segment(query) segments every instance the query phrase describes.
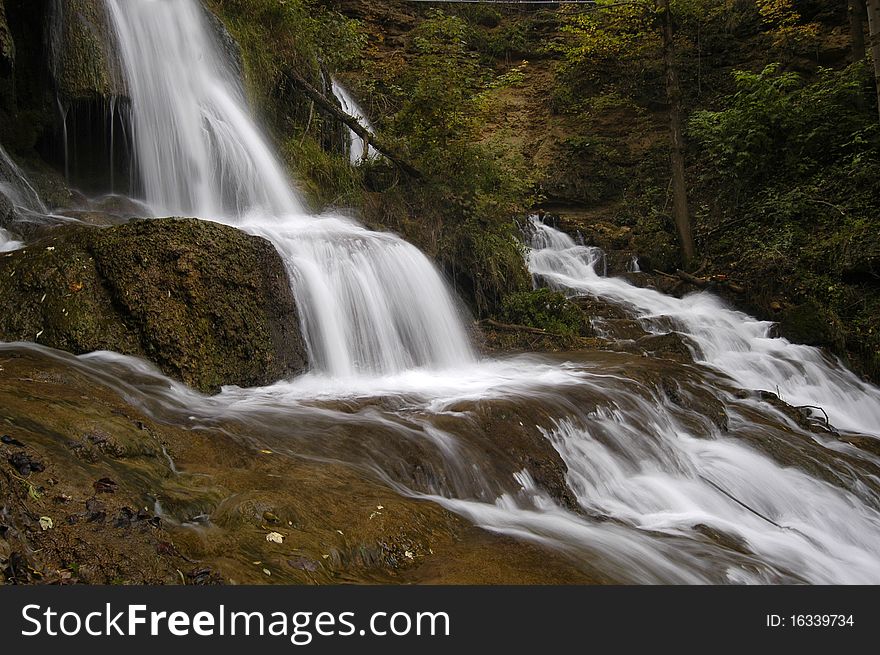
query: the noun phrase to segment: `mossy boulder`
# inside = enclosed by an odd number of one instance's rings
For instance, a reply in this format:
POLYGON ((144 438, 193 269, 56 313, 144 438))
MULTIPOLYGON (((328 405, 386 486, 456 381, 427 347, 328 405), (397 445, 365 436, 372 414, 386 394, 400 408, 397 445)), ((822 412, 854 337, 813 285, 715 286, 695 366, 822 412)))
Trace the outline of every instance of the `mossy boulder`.
POLYGON ((845 341, 843 329, 838 318, 831 312, 811 299, 784 311, 779 326, 780 334, 794 342, 819 347, 824 347, 835 353, 840 354, 845 353, 845 341))
POLYGON ((115 42, 104 2, 100 0, 67 0, 54 4, 50 18, 53 34, 51 46, 51 66, 57 92, 66 101, 117 97, 125 95, 124 83, 115 54, 115 42))
POLYGON ((221 385, 259 386, 305 370, 307 354, 299 328, 297 309, 282 261, 271 243, 228 226, 192 219, 155 219, 102 228, 74 225, 54 229, 50 235, 26 248, 0 257, 0 303, 8 309, 0 315, 0 340, 32 341, 78 354, 104 349, 149 359, 169 375, 205 392, 217 391, 221 385))

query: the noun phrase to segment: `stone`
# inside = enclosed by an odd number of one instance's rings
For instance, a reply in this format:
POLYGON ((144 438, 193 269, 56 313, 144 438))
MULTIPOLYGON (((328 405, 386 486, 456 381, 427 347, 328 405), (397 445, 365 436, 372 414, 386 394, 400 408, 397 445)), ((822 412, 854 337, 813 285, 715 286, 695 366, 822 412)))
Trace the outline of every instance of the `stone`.
POLYGON ((106 228, 72 225, 55 228, 48 235, 18 251, 0 257, 0 303, 13 310, 0 315, 0 340, 31 341, 77 354, 103 349, 149 359, 168 375, 204 392, 214 392, 224 385, 252 386, 264 385, 306 370, 308 362, 296 307, 283 261, 269 242, 225 225, 193 219, 148 219, 106 228))

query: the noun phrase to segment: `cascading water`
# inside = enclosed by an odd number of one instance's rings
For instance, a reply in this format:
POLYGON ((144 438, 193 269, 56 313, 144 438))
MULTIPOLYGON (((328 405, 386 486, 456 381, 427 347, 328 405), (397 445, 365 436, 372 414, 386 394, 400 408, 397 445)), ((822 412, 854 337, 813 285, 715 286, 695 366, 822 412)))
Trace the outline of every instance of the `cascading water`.
POLYGON ((276 214, 302 211, 277 160, 248 114, 241 87, 209 31, 201 6, 195 1, 157 2, 146 0, 106 0, 120 49, 119 55, 132 105, 132 127, 137 169, 147 202, 158 215, 196 215, 208 218, 236 218, 248 210, 276 214))
MULTIPOLYGON (((342 106, 343 111, 356 118, 358 122, 370 132, 374 133, 374 128, 363 110, 344 87, 337 80, 332 80, 332 92, 342 106)), ((356 165, 367 159, 373 159, 379 156, 378 152, 369 144, 365 152, 364 141, 353 130, 348 129, 348 151, 350 162, 356 165)))
POLYGON ((605 299, 628 308, 650 332, 668 332, 670 323, 680 332, 688 336, 697 347, 696 358, 733 379, 743 389, 761 389, 775 392, 790 405, 822 407, 837 428, 880 436, 880 390, 860 380, 850 371, 815 348, 794 344, 783 338, 771 337, 772 323, 755 319, 743 313, 729 309, 718 297, 706 292, 692 294, 680 299, 635 286, 620 278, 609 278, 597 272, 602 250, 579 245, 567 235, 531 217, 534 234, 527 265, 537 282, 573 294, 586 294, 605 299))
MULTIPOLYGON (((47 210, 39 196, 24 174, 4 149, 0 145, 0 213, 5 209, 1 206, 5 202, 10 204, 9 209, 26 215, 32 213, 44 214, 47 210)), ((22 242, 15 240, 9 232, 0 225, 0 252, 14 250, 22 246, 22 242)), ((4 215, 0 214, 0 220, 5 219, 4 215)))
POLYGON ((4 149, 0 145, 0 190, 17 208, 33 212, 46 213, 47 209, 36 191, 30 183, 25 175, 4 149))
POLYGON ((272 241, 286 261, 302 316, 303 327, 315 369, 337 377, 360 373, 385 373, 415 366, 449 366, 470 361, 473 357, 457 306, 433 265, 416 249, 393 235, 374 233, 341 216, 315 217, 306 215, 281 166, 249 114, 240 85, 211 34, 202 8, 196 1, 106 0, 120 49, 122 66, 131 98, 132 129, 137 171, 143 185, 146 201, 155 215, 190 215, 227 222, 272 241))
POLYGON ((592 293, 631 310, 651 330, 673 322, 698 345, 703 366, 687 366, 621 353, 577 353, 475 362, 454 300, 429 261, 413 247, 392 235, 374 233, 340 216, 305 216, 281 168, 248 114, 237 82, 212 41, 199 5, 194 1, 108 0, 130 92, 137 168, 149 206, 155 214, 193 214, 228 222, 272 240, 288 265, 315 369, 328 375, 307 375, 259 389, 230 388, 206 398, 164 377, 143 362, 106 352, 75 358, 34 345, 0 343, 0 348, 54 360, 87 376, 164 421, 209 430, 216 427, 245 439, 257 432, 274 455, 342 461, 374 475, 402 494, 431 499, 487 528, 560 549, 602 581, 640 583, 880 582, 880 457, 836 436, 806 431, 763 402, 737 390, 778 386, 785 401, 824 406, 837 427, 877 435, 879 404, 876 390, 811 349, 768 338, 767 325, 728 309, 708 293, 675 300, 598 274, 604 256, 539 223, 528 263, 537 280, 573 293, 592 293), (551 494, 546 481, 523 466, 536 464, 515 447, 514 434, 552 444, 568 468, 563 475, 577 507, 551 494))

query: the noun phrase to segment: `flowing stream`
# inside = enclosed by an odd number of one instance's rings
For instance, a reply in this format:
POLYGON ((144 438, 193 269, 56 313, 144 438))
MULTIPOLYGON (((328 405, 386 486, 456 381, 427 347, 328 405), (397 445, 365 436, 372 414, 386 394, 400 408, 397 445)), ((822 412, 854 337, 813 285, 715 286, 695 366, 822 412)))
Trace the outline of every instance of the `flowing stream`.
POLYGON ((770 336, 771 325, 730 309, 708 292, 675 299, 602 274, 602 254, 533 219, 533 239, 527 262, 537 284, 603 299, 622 308, 652 333, 679 331, 693 343, 694 365, 619 352, 591 352, 478 359, 470 343, 464 313, 432 263, 414 247, 392 234, 372 232, 342 215, 309 216, 280 163, 248 111, 238 79, 223 58, 197 1, 106 0, 120 47, 120 59, 130 94, 136 173, 152 216, 192 215, 228 223, 271 240, 287 264, 313 366, 308 374, 258 389, 228 388, 209 398, 167 379, 146 362, 103 351, 78 358, 30 344, 0 344, 0 350, 30 351, 54 359, 111 388, 156 418, 188 427, 257 433, 277 453, 346 463, 384 482, 402 494, 433 500, 485 528, 558 549, 600 581, 625 583, 880 583, 880 459, 877 448, 859 447, 880 437, 880 392, 819 351, 770 336), (808 431, 752 391, 776 391, 789 405, 821 405, 839 433, 808 431), (561 457, 560 482, 542 465, 550 453, 561 457))

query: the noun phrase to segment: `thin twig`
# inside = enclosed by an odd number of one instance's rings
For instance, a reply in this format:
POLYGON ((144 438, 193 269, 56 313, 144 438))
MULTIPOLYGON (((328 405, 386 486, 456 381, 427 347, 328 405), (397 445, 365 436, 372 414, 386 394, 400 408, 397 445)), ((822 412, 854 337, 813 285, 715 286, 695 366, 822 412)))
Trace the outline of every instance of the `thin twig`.
POLYGON ((789 530, 793 529, 781 525, 746 504, 738 499, 715 483, 704 476, 700 475, 700 478, 724 495, 758 517, 780 529, 789 530))

